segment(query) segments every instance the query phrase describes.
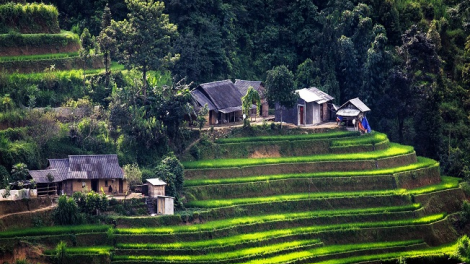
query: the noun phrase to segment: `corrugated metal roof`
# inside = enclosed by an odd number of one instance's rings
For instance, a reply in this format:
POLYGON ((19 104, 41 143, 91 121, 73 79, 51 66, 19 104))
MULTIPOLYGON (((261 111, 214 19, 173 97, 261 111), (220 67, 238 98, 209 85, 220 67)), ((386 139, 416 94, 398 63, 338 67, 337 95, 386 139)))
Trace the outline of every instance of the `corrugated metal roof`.
POLYGON ((351 117, 355 117, 359 115, 360 111, 357 109, 348 108, 344 108, 337 111, 336 115, 340 116, 351 117))
POLYGON ((353 106, 362 112, 367 112, 372 110, 366 106, 359 98, 353 98, 355 99, 351 99, 342 105, 339 109, 347 108, 351 108, 351 104, 353 106))
POLYGON ((59 174, 57 170, 53 169, 49 169, 47 170, 29 170, 29 173, 36 183, 50 183, 50 182, 47 176, 49 174, 53 176, 54 178, 52 182, 58 182, 62 181, 62 177, 59 174))
POLYGON ((335 98, 331 96, 315 87, 310 87, 312 88, 305 88, 295 91, 299 94, 300 98, 307 102, 315 102, 319 104, 321 104, 325 103, 334 99, 335 98))
POLYGON ((152 179, 147 179, 146 181, 155 186, 167 185, 165 184, 167 183, 163 181, 158 178, 150 178, 152 179))

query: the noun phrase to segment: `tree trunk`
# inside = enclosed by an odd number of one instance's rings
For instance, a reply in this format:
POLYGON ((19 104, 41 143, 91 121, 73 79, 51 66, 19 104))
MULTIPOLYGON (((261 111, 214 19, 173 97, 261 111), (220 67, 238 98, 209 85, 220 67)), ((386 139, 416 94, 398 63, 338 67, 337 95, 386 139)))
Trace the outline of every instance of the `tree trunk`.
POLYGON ((281 109, 281 126, 280 126, 282 130, 283 115, 283 112, 282 105, 280 109, 281 109))
POLYGON ((399 117, 398 120, 398 131, 399 139, 399 143, 403 144, 404 137, 403 136, 404 119, 399 117))

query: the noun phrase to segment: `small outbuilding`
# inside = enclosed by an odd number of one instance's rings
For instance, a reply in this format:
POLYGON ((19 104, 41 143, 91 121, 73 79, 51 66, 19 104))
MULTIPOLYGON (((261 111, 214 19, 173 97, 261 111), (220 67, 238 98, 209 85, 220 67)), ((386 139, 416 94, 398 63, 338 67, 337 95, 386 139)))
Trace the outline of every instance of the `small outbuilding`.
MULTIPOLYGON (((319 124, 330 120, 331 112, 331 102, 335 98, 314 87, 309 88, 305 88, 295 91, 299 96, 296 106, 289 109, 282 109, 282 122, 292 123, 296 125, 310 125, 319 124)), ((281 121, 281 106, 276 105, 275 119, 277 122, 281 121)))
POLYGON ((156 213, 160 215, 174 215, 174 197, 166 196, 165 193, 165 187, 167 183, 158 178, 153 178, 151 179, 147 179, 146 185, 148 186, 148 197, 152 200, 152 204, 156 205, 156 213))
POLYGON ((355 130, 359 129, 363 132, 370 132, 370 128, 365 114, 372 110, 364 104, 359 98, 351 99, 338 108, 336 113, 338 122, 344 123, 345 126, 354 127, 355 130))

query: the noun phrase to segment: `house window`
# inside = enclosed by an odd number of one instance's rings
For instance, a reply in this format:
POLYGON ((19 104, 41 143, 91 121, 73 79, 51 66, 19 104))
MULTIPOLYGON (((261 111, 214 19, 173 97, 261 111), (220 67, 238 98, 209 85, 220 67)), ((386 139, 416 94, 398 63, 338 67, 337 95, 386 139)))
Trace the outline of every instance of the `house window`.
POLYGON ((82 181, 82 188, 85 188, 86 187, 86 183, 82 181))
POLYGON ((105 187, 108 187, 108 180, 105 180, 105 187))

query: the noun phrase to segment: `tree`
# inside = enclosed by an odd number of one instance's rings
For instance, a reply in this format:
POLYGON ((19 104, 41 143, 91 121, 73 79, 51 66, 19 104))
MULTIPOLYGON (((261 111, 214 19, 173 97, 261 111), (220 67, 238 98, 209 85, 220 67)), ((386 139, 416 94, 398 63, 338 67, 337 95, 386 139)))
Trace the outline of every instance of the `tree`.
POLYGON ((199 130, 201 130, 204 126, 207 121, 206 117, 209 111, 209 110, 207 102, 199 111, 197 114, 197 122, 199 130))
POLYGON ((9 182, 10 175, 7 170, 3 165, 0 165, 0 189, 4 188, 8 186, 9 182))
POLYGON ((15 181, 19 181, 26 180, 28 175, 29 175, 29 170, 27 169, 27 165, 23 163, 18 163, 14 165, 11 172, 12 180, 15 181))
POLYGON ((142 172, 141 172, 137 163, 132 163, 134 164, 128 164, 123 167, 125 178, 127 181, 130 189, 134 189, 135 186, 138 185, 142 184, 142 172))
POLYGON ((298 65, 295 78, 295 86, 297 89, 308 88, 314 86, 319 86, 321 78, 320 77, 321 73, 320 69, 314 64, 314 62, 309 58, 302 63, 298 65))
POLYGON ((171 42, 177 37, 177 29, 176 25, 170 23, 168 15, 163 13, 165 8, 164 3, 152 0, 126 0, 127 6, 130 12, 127 20, 117 22, 113 20, 110 26, 114 29, 117 48, 117 54, 119 61, 125 65, 127 69, 136 68, 142 72, 142 79, 144 83, 142 94, 146 97, 148 85, 147 82, 147 74, 149 70, 161 70, 171 62, 175 61, 179 57, 171 55, 171 42))
POLYGON ((293 73, 284 65, 278 66, 267 72, 266 83, 267 99, 270 105, 279 104, 280 109, 281 113, 281 128, 282 126, 282 116, 283 108, 290 108, 294 106, 297 101, 298 97, 295 92, 294 79, 293 73))
POLYGON ((159 165, 156 166, 154 170, 155 176, 159 178, 167 183, 165 190, 166 195, 171 196, 177 197, 182 190, 183 185, 184 181, 184 169, 182 165, 177 158, 173 155, 171 155, 162 160, 159 165))
POLYGON ((256 115, 259 115, 259 107, 261 103, 260 97, 258 92, 251 86, 249 86, 246 95, 245 95, 241 98, 242 100, 242 106, 243 112, 246 116, 246 117, 244 121, 244 125, 247 126, 249 125, 248 116, 250 116, 250 112, 252 108, 253 103, 256 104, 256 115))
POLYGON ((107 3, 103 11, 101 22, 101 30, 98 39, 101 51, 103 52, 103 57, 105 68, 106 77, 105 84, 107 88, 109 86, 110 68, 110 53, 114 47, 115 43, 112 37, 113 33, 111 26, 112 17, 110 9, 107 3))

